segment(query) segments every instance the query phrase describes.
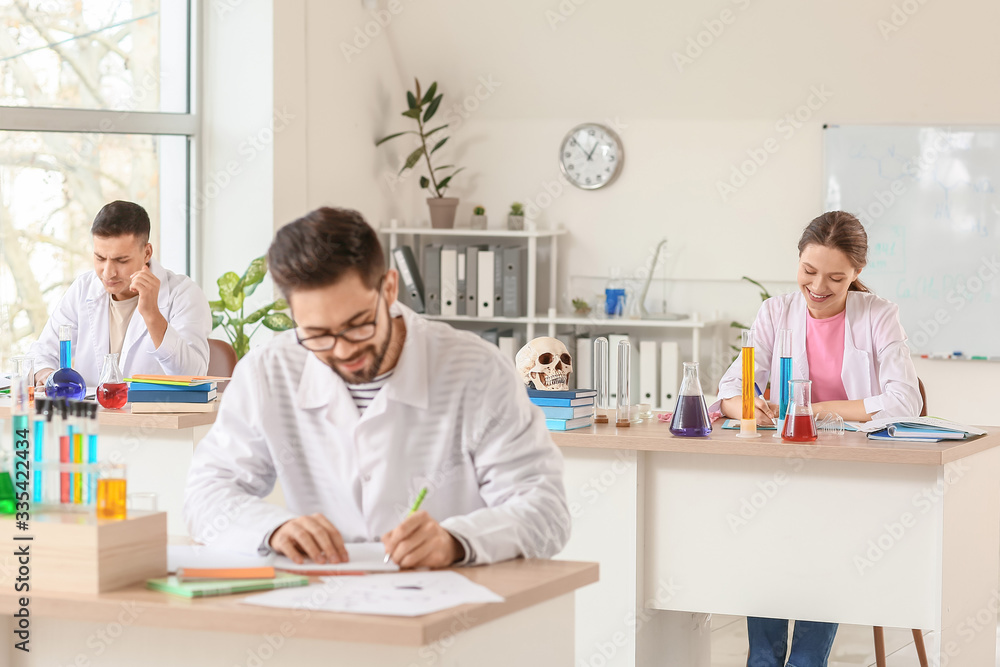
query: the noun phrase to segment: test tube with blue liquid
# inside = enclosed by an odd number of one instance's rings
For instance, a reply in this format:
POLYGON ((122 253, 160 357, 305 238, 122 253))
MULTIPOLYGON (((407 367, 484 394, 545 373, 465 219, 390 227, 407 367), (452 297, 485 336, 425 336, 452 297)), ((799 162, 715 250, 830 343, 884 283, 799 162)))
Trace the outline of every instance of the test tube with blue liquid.
MULTIPOLYGON (((87 403, 87 426, 86 431, 87 449, 86 460, 88 464, 96 464, 98 460, 98 438, 97 403, 87 403)), ((86 473, 86 482, 85 505, 90 506, 96 505, 97 500, 97 475, 93 473, 86 473)))
POLYGON ((44 492, 45 488, 45 472, 43 468, 45 449, 46 422, 51 419, 51 411, 50 402, 45 399, 37 399, 35 403, 35 417, 33 425, 32 456, 33 474, 32 499, 35 504, 41 504, 45 502, 44 492))
POLYGON ((782 329, 778 331, 777 343, 779 354, 779 416, 777 430, 772 437, 781 438, 790 396, 790 382, 792 378, 792 354, 791 350, 792 334, 791 329, 782 329))

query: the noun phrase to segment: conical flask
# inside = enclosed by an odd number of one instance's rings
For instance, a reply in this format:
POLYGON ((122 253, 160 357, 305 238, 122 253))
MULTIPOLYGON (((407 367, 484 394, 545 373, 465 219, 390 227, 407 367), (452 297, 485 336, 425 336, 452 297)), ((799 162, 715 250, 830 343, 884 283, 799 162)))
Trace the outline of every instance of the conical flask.
POLYGON ((807 380, 790 380, 791 401, 785 417, 782 435, 783 440, 793 442, 811 442, 817 440, 817 426, 811 400, 811 381, 807 380))
POLYGON ((59 329, 60 341, 60 368, 48 376, 45 386, 46 396, 51 399, 63 398, 73 400, 83 400, 86 393, 86 383, 81 374, 72 368, 72 328, 68 325, 61 325, 59 329))
POLYGON ((102 365, 98 388, 96 394, 98 402, 106 409, 121 409, 128 401, 128 386, 124 381, 118 363, 119 353, 110 353, 105 355, 102 365))
POLYGON ((686 362, 683 364, 684 372, 683 379, 679 394, 669 427, 672 434, 683 437, 704 437, 709 435, 712 429, 702 389, 700 383, 697 362, 686 362))

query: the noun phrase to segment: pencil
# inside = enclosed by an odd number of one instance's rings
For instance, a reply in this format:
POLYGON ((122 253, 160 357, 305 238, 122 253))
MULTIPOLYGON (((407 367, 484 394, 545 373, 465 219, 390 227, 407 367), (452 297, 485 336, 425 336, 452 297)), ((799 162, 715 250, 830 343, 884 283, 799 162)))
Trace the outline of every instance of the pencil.
MULTIPOLYGON (((418 511, 428 491, 428 487, 423 487, 420 491, 415 501, 406 516, 407 518, 418 511)), ((387 565, 390 561, 390 554, 386 553, 383 563, 387 565)))

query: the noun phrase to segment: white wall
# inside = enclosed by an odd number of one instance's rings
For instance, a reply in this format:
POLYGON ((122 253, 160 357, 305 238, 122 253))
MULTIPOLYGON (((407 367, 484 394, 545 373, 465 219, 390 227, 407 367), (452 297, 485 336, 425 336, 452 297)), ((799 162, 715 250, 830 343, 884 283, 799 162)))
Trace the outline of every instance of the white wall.
MULTIPOLYGON (((559 269, 560 310, 575 296, 599 290, 609 267, 618 266, 628 276, 645 263, 654 242, 666 235, 670 254, 664 274, 675 280, 667 294, 674 309, 749 321, 758 305, 756 291, 737 282, 747 274, 783 291, 794 276, 797 233, 821 208, 821 128, 823 123, 997 123, 1000 91, 989 85, 1000 62, 994 27, 1000 19, 1000 5, 993 0, 908 4, 914 15, 896 14, 899 29, 881 34, 879 20, 892 26, 894 2, 854 0, 837 3, 731 1, 702 3, 513 0, 504 4, 437 0, 379 0, 376 15, 355 1, 292 0, 283 4, 274 34, 274 95, 302 105, 292 133, 278 135, 271 196, 288 204, 270 224, 278 225, 315 206, 333 204, 358 208, 373 222, 427 218, 415 176, 398 183, 391 177, 409 145, 401 139, 375 150, 374 138, 409 127, 401 113, 406 89, 417 75, 425 85, 436 79, 446 96, 440 114, 454 132, 443 158, 468 167, 451 193, 461 197, 460 221, 480 202, 498 224, 511 201, 546 204, 538 220, 571 229, 559 269), (617 126, 625 144, 626 166, 618 182, 599 192, 576 191, 559 178, 555 154, 563 134, 576 123, 596 120, 617 126), (744 186, 723 202, 717 184, 771 136, 780 147, 744 186), (775 125, 806 102, 815 89, 827 91, 800 129, 775 125), (673 56, 699 37, 707 46, 679 71, 673 56)), ((1000 423, 994 409, 1000 365, 919 361, 933 413, 984 423, 1000 423)), ((245 36, 225 76, 253 79, 269 69, 256 42, 245 36)), ((247 99, 227 100, 232 115, 219 116, 244 128, 260 123, 266 81, 247 99)), ((255 244, 272 230, 260 216, 217 216, 221 225, 241 224, 255 244)), ((233 209, 268 210, 240 198, 233 209)), ((251 12, 261 1, 247 0, 236 12, 251 12)))
MULTIPOLYGON (((293 1, 275 15, 270 0, 221 0, 201 3, 203 24, 202 55, 204 63, 201 86, 202 113, 201 158, 192 199, 200 233, 196 245, 197 278, 209 299, 218 299, 217 279, 228 270, 242 274, 251 260, 266 253, 271 241, 277 211, 287 216, 287 209, 304 210, 304 205, 295 186, 296 138, 305 135, 305 112, 294 102, 303 62, 295 57, 294 44, 303 42, 280 36, 288 23, 301 30, 301 16, 295 14, 293 1), (281 158, 281 168, 276 168, 276 154, 281 158)), ((277 298, 269 277, 244 304, 247 313, 277 298)), ((271 339, 271 333, 263 327, 252 340, 253 347, 271 339)), ((225 338, 221 329, 214 330, 212 337, 225 338)))

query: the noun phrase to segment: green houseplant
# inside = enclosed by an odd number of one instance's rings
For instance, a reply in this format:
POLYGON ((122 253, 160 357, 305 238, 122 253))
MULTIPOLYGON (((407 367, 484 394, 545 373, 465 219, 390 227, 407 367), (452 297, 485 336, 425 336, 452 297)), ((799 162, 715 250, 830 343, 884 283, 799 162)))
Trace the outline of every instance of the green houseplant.
POLYGON ((508 229, 513 230, 524 230, 524 211, 523 204, 517 202, 511 203, 511 208, 508 217, 508 229))
POLYGON ((279 299, 259 308, 248 315, 244 313, 245 297, 252 295, 267 273, 266 258, 262 256, 252 260, 242 276, 230 271, 222 275, 217 281, 220 299, 208 302, 212 312, 213 330, 221 326, 233 347, 238 360, 248 353, 250 339, 262 325, 273 331, 284 331, 294 327, 294 323, 290 316, 282 311, 287 309, 288 305, 285 299, 279 299), (245 326, 258 324, 249 334, 245 332, 245 326))
POLYGON ((429 88, 423 93, 418 79, 415 78, 415 90, 406 92, 408 109, 401 114, 417 122, 417 131, 412 130, 394 133, 376 141, 376 147, 387 141, 405 135, 417 135, 421 144, 409 154, 399 172, 400 176, 407 169, 413 169, 423 157, 426 163, 427 175, 420 176, 420 187, 428 190, 434 195, 427 199, 430 213, 432 228, 449 228, 454 226, 455 215, 459 200, 455 197, 446 197, 445 192, 451 184, 452 178, 464 169, 451 165, 433 166, 431 156, 445 145, 449 137, 440 134, 432 147, 428 148, 429 138, 448 127, 447 123, 428 130, 426 124, 433 118, 441 103, 444 94, 437 94, 437 83, 433 82, 429 88), (454 170, 446 176, 437 173, 449 170, 454 170))
POLYGON ((470 229, 486 229, 488 225, 485 208, 482 206, 474 206, 473 214, 470 220, 470 229))

